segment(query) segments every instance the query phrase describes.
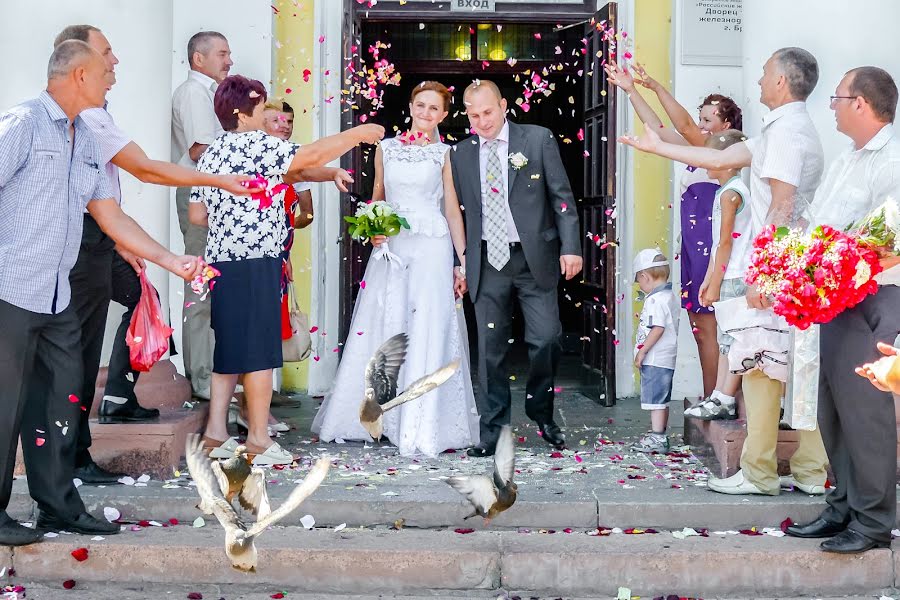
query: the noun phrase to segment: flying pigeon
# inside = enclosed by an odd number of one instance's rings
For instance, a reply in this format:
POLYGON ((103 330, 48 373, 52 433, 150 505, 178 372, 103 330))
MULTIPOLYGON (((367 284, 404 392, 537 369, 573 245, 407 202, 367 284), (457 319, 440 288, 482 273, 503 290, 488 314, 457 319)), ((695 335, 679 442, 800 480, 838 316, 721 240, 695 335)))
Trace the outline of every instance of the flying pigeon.
POLYGON ((331 461, 326 457, 319 459, 301 484, 297 486, 280 506, 248 527, 240 521, 234 507, 226 500, 210 462, 203 449, 203 444, 199 434, 190 434, 187 439, 186 448, 186 459, 188 468, 195 483, 203 504, 208 505, 225 530, 225 551, 235 569, 246 572, 255 572, 258 562, 258 556, 254 540, 270 526, 278 522, 294 510, 317 489, 324 479, 330 467, 331 461))
POLYGON ((517 496, 517 485, 513 481, 515 457, 515 448, 511 429, 509 425, 502 427, 496 446, 493 471, 490 475, 457 476, 449 477, 445 481, 467 499, 476 510, 464 519, 482 515, 486 526, 495 516, 513 506, 517 496))
POLYGON ((378 440, 382 437, 383 431, 382 417, 384 413, 400 405, 417 398, 433 390, 445 382, 455 373, 459 366, 459 359, 455 360, 434 372, 415 381, 401 394, 397 396, 397 384, 399 372, 405 360, 408 344, 407 334, 401 333, 390 338, 381 345, 367 364, 365 375, 365 393, 360 409, 360 422, 373 439, 378 440))

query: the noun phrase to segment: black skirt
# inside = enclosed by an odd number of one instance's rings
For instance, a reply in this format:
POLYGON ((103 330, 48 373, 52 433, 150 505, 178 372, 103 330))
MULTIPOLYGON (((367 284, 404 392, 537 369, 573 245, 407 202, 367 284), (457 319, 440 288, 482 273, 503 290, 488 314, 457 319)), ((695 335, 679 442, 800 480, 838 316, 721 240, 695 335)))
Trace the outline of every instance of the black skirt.
POLYGON ((283 367, 281 337, 281 287, 282 259, 266 257, 245 260, 219 262, 211 264, 222 273, 215 278, 211 294, 211 326, 215 333, 215 345, 213 361, 213 372, 221 374, 239 374, 283 367))

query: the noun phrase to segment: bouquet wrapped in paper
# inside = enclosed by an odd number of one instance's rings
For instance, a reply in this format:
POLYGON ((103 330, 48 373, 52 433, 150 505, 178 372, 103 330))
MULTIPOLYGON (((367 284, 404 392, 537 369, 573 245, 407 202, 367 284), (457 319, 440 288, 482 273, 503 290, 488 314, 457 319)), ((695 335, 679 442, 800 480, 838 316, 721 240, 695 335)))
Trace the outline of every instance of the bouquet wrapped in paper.
MULTIPOLYGON (((390 237, 398 235, 402 229, 410 229, 409 223, 404 217, 396 213, 393 207, 385 201, 372 201, 368 202, 360 202, 354 216, 343 217, 348 224, 348 230, 352 238, 361 242, 365 242, 377 235, 390 237)), ((389 251, 388 244, 387 241, 376 249, 371 258, 376 259, 382 258, 391 261, 395 264, 402 265, 400 259, 389 251)))
POLYGON ((871 212, 866 217, 848 227, 848 232, 862 244, 867 246, 883 255, 900 255, 900 209, 895 199, 889 198, 883 204, 871 212))
POLYGON ((760 291, 773 299, 775 313, 784 317, 789 324, 803 330, 817 323, 827 323, 844 310, 858 304, 869 295, 877 292, 877 282, 873 279, 881 270, 877 253, 854 237, 823 224, 807 234, 798 229, 769 226, 754 240, 750 266, 746 278, 748 284, 756 284, 760 291))

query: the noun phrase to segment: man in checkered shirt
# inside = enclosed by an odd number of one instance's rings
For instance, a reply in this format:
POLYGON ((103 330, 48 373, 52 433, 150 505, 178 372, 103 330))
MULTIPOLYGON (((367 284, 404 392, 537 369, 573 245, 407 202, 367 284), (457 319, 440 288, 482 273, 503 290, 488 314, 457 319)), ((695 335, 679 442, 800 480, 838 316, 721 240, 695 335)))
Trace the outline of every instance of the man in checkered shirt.
POLYGON ((57 46, 49 60, 47 89, 38 97, 0 114, 0 332, 0 415, 0 473, 0 545, 21 545, 40 541, 45 531, 66 531, 90 535, 117 534, 118 526, 88 515, 73 482, 75 434, 82 407, 78 395, 82 377, 80 326, 71 302, 69 274, 78 256, 85 206, 102 229, 126 249, 190 281, 199 270, 198 258, 173 254, 153 240, 119 208, 100 162, 100 146, 78 115, 86 108, 103 106, 112 77, 103 57, 82 41, 68 41, 57 46), (30 494, 39 507, 36 530, 23 527, 5 513, 10 499, 17 444, 20 432, 30 494))

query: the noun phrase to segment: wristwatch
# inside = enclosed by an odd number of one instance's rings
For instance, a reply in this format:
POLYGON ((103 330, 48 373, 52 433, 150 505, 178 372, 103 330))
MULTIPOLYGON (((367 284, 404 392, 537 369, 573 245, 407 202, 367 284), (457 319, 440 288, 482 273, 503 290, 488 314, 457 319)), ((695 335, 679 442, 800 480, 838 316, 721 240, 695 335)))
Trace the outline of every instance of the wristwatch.
POLYGON ((458 267, 459 271, 459 273, 464 279, 466 276, 466 270, 464 266, 460 266, 458 267))

